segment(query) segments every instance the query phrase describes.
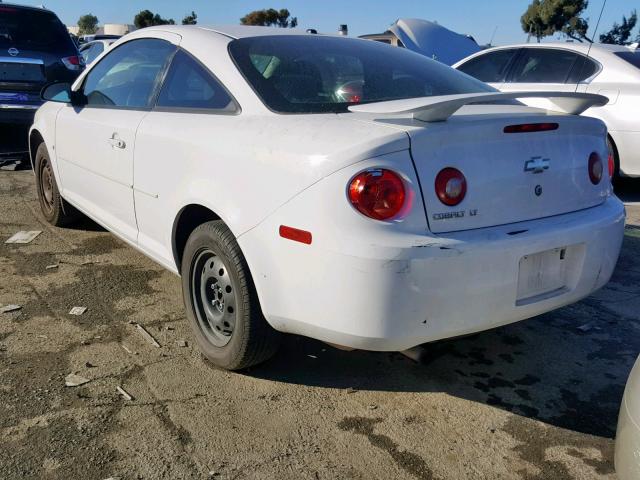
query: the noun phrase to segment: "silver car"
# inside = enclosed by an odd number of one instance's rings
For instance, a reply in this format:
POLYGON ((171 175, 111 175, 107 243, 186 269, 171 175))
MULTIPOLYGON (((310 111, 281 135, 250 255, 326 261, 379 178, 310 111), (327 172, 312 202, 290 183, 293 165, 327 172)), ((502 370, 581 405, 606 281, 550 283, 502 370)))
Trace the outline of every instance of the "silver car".
POLYGON ((638 357, 628 379, 620 410, 617 430, 615 450, 615 465, 619 480, 636 480, 640 479, 640 357, 638 357))

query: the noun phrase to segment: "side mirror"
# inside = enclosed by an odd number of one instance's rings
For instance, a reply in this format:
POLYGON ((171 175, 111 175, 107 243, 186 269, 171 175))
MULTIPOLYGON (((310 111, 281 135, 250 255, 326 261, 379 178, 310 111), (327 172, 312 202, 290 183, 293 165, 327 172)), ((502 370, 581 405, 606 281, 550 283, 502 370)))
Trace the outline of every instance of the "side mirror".
POLYGON ((63 103, 70 103, 75 106, 82 106, 86 104, 86 99, 81 92, 73 91, 72 92, 70 83, 59 82, 50 84, 44 87, 41 93, 42 100, 63 103))
POLYGON ((71 103, 71 85, 67 83, 53 83, 46 86, 42 89, 41 96, 42 100, 63 103, 71 103))

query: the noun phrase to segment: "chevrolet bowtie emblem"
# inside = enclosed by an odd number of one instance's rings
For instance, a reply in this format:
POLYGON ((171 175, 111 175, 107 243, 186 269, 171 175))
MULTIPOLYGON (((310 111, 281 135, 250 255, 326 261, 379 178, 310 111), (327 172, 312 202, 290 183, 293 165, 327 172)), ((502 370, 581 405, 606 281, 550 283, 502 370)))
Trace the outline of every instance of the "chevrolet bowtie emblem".
POLYGON ((545 158, 539 157, 533 157, 525 162, 524 171, 527 172, 531 172, 535 174, 541 173, 545 170, 549 169, 550 163, 550 159, 545 158))

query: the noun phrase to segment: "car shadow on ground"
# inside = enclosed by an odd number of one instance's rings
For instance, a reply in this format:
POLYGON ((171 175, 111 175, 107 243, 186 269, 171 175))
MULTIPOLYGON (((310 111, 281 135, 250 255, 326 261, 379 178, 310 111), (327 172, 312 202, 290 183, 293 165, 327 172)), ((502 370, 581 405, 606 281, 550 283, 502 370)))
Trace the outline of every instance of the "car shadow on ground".
POLYGON ((272 361, 246 372, 251 376, 282 382, 328 388, 404 392, 442 392, 461 398, 490 405, 570 430, 612 438, 615 434, 619 406, 628 374, 640 349, 640 256, 640 227, 628 227, 618 267, 609 285, 601 291, 577 304, 531 319, 471 336, 423 345, 425 354, 419 364, 398 353, 348 352, 337 350, 320 342, 298 337, 287 337, 278 355, 272 361), (611 307, 620 303, 629 306, 629 311, 623 313, 611 307), (633 300, 639 306, 633 310, 633 300))

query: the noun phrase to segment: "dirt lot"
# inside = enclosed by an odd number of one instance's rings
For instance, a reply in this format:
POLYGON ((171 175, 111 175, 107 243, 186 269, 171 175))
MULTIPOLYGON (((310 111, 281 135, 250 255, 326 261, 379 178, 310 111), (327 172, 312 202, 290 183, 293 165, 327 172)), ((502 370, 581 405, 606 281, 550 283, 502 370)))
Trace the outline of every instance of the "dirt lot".
MULTIPOLYGON (((53 229, 41 221, 35 199, 32 173, 0 171, 0 305, 22 304, 20 311, 0 314, 0 478, 72 479, 293 478, 297 479, 358 478, 516 479, 613 478, 613 442, 619 404, 628 372, 640 348, 640 204, 628 206, 629 224, 620 263, 610 285, 585 301, 550 314, 471 337, 429 345, 421 365, 399 354, 342 352, 308 339, 289 337, 274 361, 241 374, 226 373, 208 365, 193 346, 183 312, 179 280, 89 221, 74 229, 53 229), (7 245, 2 242, 19 230, 44 231, 29 245, 7 245), (91 381, 79 387, 65 387, 65 376, 75 372, 91 381), (138 333, 135 323, 143 325, 162 346, 154 348, 138 333), (89 307, 82 316, 68 315, 73 306, 89 307), (115 391, 119 385, 135 398, 127 401, 115 391)), ((627 199, 640 189, 637 183, 625 185, 627 199)))

